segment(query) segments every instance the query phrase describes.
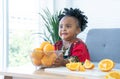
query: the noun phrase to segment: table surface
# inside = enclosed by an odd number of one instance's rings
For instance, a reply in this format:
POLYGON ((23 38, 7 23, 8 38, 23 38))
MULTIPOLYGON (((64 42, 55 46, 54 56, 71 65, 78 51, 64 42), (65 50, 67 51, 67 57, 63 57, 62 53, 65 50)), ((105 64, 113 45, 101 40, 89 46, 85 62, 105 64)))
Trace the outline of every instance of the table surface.
MULTIPOLYGON (((23 79, 104 79, 105 73, 103 72, 98 71, 98 70, 96 71, 95 69, 91 71, 91 69, 89 72, 89 70, 84 73, 85 72, 76 72, 67 70, 65 67, 59 68, 53 68, 39 69, 40 68, 36 69, 35 70, 35 66, 30 66, 29 64, 29 68, 27 65, 27 67, 23 67, 19 68, 19 67, 11 69, 12 68, 4 70, 0 70, 0 75, 14 77, 18 77, 20 79, 20 78, 23 79)), ((112 70, 116 69, 120 71, 120 64, 119 65, 115 65, 117 66, 112 70)), ((96 66, 94 67, 97 67, 97 63, 96 66)))
MULTIPOLYGON (((27 70, 23 69, 13 69, 11 70, 7 69, 3 71, 0 71, 0 75, 8 76, 12 77, 16 77, 20 78, 24 79, 22 78, 27 79, 25 78, 30 79, 104 79, 104 76, 98 76, 90 75, 86 74, 88 75, 84 74, 77 74, 73 72, 72 74, 67 73, 69 74, 65 74, 68 72, 53 73, 53 72, 57 69, 53 69, 54 70, 52 73, 52 69, 48 69, 44 70, 46 69, 35 69, 37 70, 30 68, 32 69, 25 69, 27 70), (48 70, 47 72, 45 71, 48 70)), ((90 74, 94 74, 96 73, 92 73, 90 74)))

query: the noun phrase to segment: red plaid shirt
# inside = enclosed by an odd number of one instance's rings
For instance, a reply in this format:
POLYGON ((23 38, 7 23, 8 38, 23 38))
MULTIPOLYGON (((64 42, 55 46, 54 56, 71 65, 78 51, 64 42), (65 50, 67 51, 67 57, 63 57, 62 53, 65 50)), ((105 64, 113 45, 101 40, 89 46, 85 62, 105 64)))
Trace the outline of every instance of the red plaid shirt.
MULTIPOLYGON (((77 41, 73 42, 70 48, 70 51, 68 52, 70 52, 68 56, 71 57, 71 56, 75 56, 80 60, 78 61, 83 62, 87 59, 90 60, 90 57, 89 52, 86 45, 85 44, 82 40, 78 39, 77 41)), ((61 39, 60 41, 56 42, 55 45, 55 50, 61 50, 63 45, 63 43, 61 39)))

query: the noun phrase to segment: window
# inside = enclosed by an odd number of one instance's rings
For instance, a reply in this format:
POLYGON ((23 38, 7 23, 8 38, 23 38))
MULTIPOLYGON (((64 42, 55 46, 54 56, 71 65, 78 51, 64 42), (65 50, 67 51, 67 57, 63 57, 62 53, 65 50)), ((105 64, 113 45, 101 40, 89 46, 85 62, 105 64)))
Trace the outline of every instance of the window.
POLYGON ((9 45, 8 62, 8 67, 14 67, 24 65, 27 63, 30 63, 30 56, 29 56, 31 52, 30 52, 32 49, 32 45, 33 47, 35 42, 36 42, 32 34, 37 31, 39 31, 39 19, 38 15, 39 11, 39 5, 38 0, 10 0, 9 3, 9 15, 8 13, 9 19, 9 45))
POLYGON ((0 64, 1 62, 0 69, 2 67, 3 61, 4 63, 4 67, 10 68, 15 67, 13 68, 17 67, 28 66, 30 67, 34 65, 31 64, 30 55, 30 54, 33 48, 38 47, 39 44, 41 39, 34 33, 37 33, 41 31, 41 24, 39 12, 44 8, 49 7, 50 10, 53 11, 53 7, 50 5, 48 5, 53 3, 53 2, 46 4, 46 1, 40 0, 9 0, 11 1, 5 0, 0 0, 2 5, 0 5, 0 35, 2 39, 0 40, 1 46, 0 51, 5 53, 0 54, 0 64), (2 44, 3 42, 3 46, 2 44))

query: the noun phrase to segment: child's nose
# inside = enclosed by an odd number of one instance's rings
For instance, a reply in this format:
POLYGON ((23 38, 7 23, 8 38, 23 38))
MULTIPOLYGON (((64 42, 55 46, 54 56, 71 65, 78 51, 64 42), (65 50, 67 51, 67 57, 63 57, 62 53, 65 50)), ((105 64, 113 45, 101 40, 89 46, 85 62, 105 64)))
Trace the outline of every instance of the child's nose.
POLYGON ((64 25, 62 30, 66 30, 66 27, 64 25))

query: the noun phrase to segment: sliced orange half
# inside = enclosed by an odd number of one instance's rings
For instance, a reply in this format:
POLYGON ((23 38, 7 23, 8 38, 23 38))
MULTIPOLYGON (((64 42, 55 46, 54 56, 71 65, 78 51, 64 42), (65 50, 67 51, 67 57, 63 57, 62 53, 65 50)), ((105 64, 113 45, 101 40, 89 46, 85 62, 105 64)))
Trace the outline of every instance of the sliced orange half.
POLYGON ((113 69, 114 65, 115 65, 113 61, 110 59, 105 59, 101 60, 98 64, 98 68, 102 71, 107 72, 113 69))
POLYGON ((93 69, 94 67, 94 65, 90 60, 86 59, 83 65, 86 69, 93 69))
POLYGON ((79 70, 79 66, 82 64, 78 62, 71 62, 67 64, 66 63, 66 67, 70 70, 75 71, 79 70))
POLYGON ((118 71, 110 71, 109 73, 105 75, 105 79, 120 79, 120 72, 118 71))

